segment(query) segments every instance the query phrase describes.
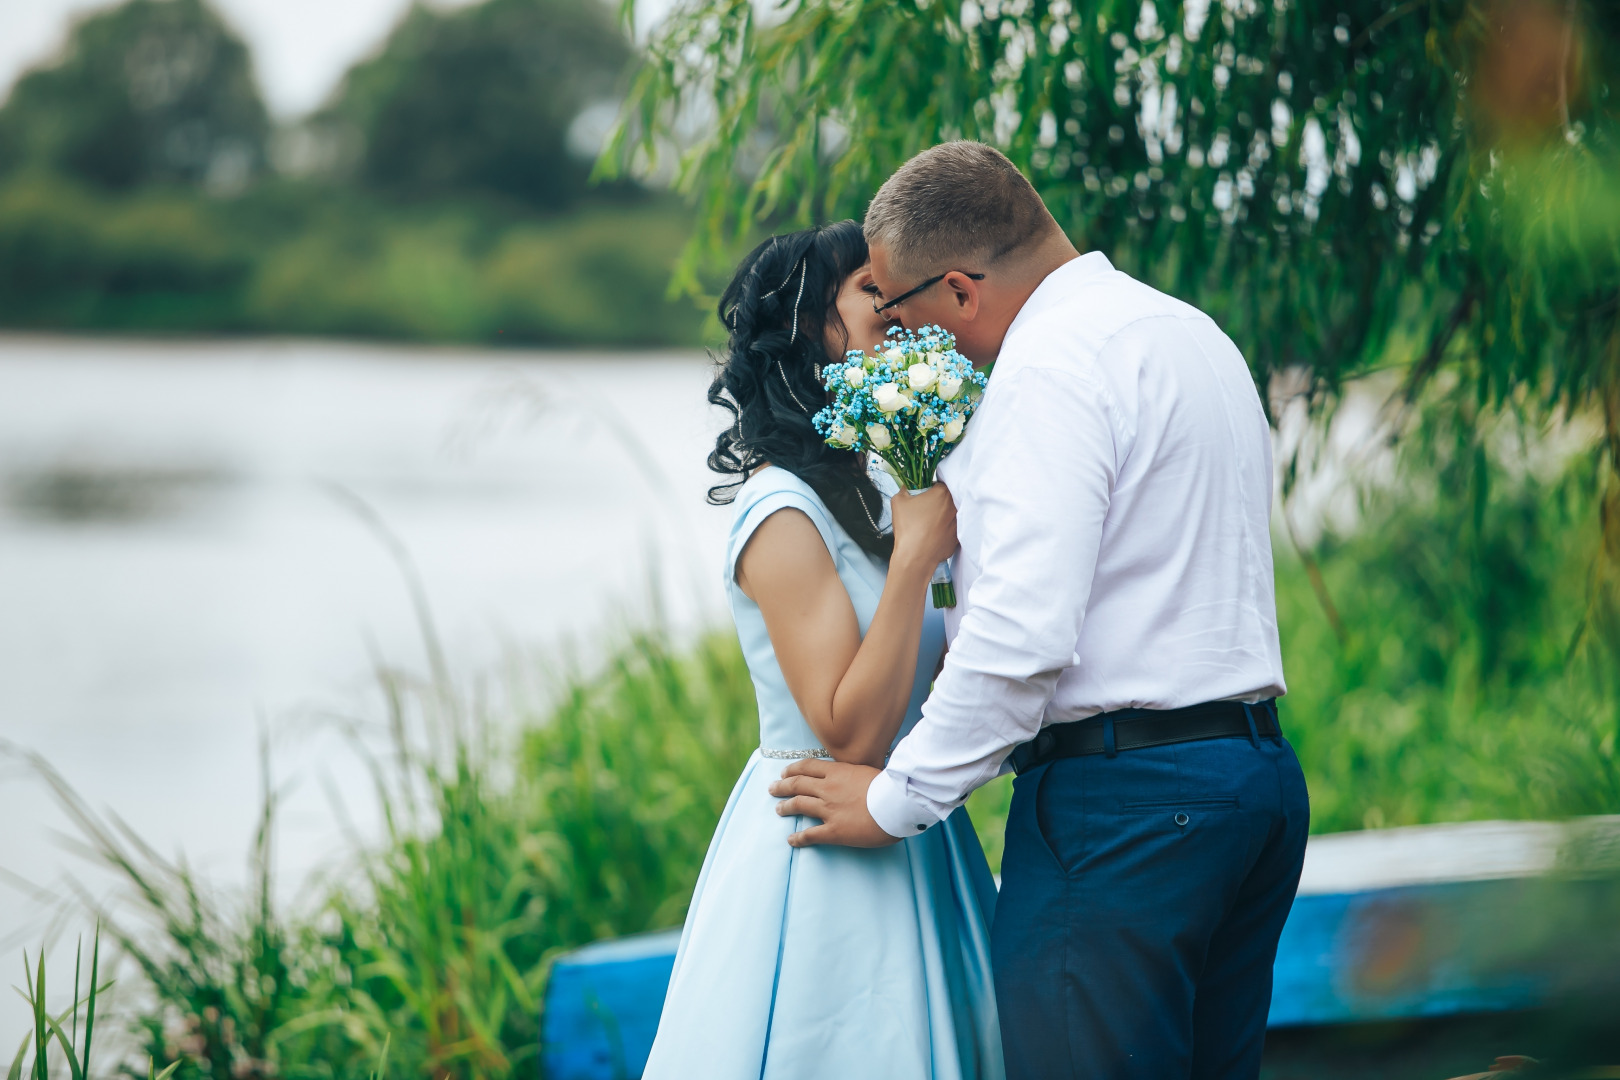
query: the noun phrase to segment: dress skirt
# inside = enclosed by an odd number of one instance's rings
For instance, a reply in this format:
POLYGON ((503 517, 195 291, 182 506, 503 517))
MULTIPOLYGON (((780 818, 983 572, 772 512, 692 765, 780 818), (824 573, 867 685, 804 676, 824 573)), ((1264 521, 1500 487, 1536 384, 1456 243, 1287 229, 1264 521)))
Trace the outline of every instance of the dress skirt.
POLYGON ((1000 1080, 1003 1066, 990 963, 988 930, 996 888, 967 814, 959 808, 944 822, 920 835, 881 849, 791 848, 786 837, 812 821, 778 816, 768 788, 786 763, 754 752, 736 785, 711 843, 687 917, 659 1029, 644 1076, 650 1080, 925 1080, 1000 1080))

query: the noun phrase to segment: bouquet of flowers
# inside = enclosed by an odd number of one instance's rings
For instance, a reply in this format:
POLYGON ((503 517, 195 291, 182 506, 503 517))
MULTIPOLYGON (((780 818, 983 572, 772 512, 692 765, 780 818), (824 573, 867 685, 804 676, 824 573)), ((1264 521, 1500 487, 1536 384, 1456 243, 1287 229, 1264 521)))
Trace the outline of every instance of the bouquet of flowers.
MULTIPOLYGON (((884 346, 872 356, 852 349, 843 363, 825 367, 823 377, 833 401, 812 418, 816 428, 832 446, 874 453, 913 495, 933 484, 938 465, 960 440, 966 424, 982 396, 987 379, 956 351, 954 337, 937 326, 925 326, 916 332, 890 328, 884 346)), ((935 608, 954 607, 956 600, 948 563, 942 563, 931 581, 935 608)))

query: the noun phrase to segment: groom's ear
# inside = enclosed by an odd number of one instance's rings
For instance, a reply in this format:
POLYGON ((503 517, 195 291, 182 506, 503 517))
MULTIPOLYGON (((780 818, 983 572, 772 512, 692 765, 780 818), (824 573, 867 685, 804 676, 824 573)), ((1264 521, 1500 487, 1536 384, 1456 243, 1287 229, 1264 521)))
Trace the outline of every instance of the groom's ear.
POLYGON ((957 271, 950 271, 941 282, 947 293, 948 301, 953 305, 957 318, 970 322, 978 315, 982 299, 981 283, 972 279, 965 273, 957 271))

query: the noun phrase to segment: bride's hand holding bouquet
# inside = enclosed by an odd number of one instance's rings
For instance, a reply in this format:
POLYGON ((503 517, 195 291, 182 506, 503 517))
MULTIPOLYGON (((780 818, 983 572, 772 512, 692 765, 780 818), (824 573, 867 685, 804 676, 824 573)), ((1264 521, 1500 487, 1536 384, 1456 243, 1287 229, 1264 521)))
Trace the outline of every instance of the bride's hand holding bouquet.
POLYGON ((890 504, 895 549, 891 558, 891 574, 895 568, 915 566, 919 575, 926 576, 954 555, 957 544, 955 503, 944 484, 935 484, 915 494, 903 489, 894 495, 890 504))

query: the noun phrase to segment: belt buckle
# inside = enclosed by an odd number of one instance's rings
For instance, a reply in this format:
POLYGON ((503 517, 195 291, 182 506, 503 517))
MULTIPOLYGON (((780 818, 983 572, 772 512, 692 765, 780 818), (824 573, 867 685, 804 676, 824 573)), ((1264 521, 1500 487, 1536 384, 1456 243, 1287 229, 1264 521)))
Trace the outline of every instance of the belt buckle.
POLYGON ((1010 757, 1015 775, 1021 775, 1030 769, 1046 763, 1056 748, 1057 738, 1049 726, 1040 731, 1032 740, 1018 745, 1011 752, 1010 757))

